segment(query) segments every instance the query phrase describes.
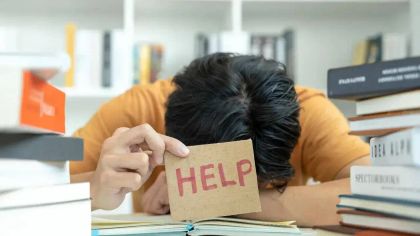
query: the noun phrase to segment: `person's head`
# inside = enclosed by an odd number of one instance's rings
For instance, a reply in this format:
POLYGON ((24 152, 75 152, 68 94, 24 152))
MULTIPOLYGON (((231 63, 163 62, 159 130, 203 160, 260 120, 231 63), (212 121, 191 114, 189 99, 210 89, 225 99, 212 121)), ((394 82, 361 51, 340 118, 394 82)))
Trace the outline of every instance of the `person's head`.
POLYGON ((262 183, 271 183, 280 189, 284 188, 288 181, 293 175, 293 170, 289 162, 290 156, 300 134, 299 113, 299 106, 293 81, 288 78, 285 67, 281 64, 273 60, 267 60, 259 56, 243 56, 227 53, 216 53, 195 60, 175 76, 173 81, 176 87, 175 91, 169 96, 165 120, 166 124, 166 134, 178 139, 187 145, 195 145, 248 139, 252 139, 258 179, 262 183))

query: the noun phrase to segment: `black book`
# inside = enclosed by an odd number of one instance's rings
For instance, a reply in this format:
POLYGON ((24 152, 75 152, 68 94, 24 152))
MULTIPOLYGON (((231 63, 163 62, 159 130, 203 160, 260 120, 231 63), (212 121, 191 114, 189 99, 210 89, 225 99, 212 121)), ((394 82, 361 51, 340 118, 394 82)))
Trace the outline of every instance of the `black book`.
POLYGON ((331 98, 337 98, 351 100, 359 100, 372 97, 387 95, 399 92, 417 89, 420 88, 420 57, 413 57, 404 59, 380 62, 369 64, 332 69, 328 70, 328 96, 331 98))
POLYGON ((70 160, 72 161, 83 160, 83 141, 79 138, 59 136, 55 135, 35 134, 19 133, 0 133, 0 158, 15 159, 22 159, 46 161, 66 161, 70 160))
POLYGON ((108 88, 112 86, 111 77, 112 72, 111 71, 111 56, 112 58, 111 51, 111 32, 107 30, 104 34, 103 43, 103 56, 102 75, 102 86, 106 88, 108 88))

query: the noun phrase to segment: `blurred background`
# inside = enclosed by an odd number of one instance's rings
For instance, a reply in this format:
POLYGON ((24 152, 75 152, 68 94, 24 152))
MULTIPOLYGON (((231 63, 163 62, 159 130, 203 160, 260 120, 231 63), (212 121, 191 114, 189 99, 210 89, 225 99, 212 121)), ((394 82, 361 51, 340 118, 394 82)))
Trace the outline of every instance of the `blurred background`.
MULTIPOLYGON (((73 62, 74 76, 59 75, 51 82, 66 89, 68 99, 67 108, 67 133, 71 134, 78 127, 84 124, 101 103, 117 95, 136 83, 148 83, 158 79, 168 79, 195 57, 218 51, 233 51, 243 53, 261 54, 285 63, 297 84, 326 90, 327 69, 331 68, 420 54, 420 1, 400 0, 216 0, 52 0, 0 0, 0 51, 47 52, 70 52, 73 62)), ((352 114, 352 105, 338 103, 339 107, 348 115, 352 114)))

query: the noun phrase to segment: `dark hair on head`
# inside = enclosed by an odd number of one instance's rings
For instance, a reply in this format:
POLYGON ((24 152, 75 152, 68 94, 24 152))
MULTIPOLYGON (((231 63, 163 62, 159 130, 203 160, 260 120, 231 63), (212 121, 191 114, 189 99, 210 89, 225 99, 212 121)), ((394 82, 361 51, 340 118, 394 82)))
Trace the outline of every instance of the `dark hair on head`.
POLYGON ((173 82, 176 86, 175 91, 170 95, 167 103, 166 122, 166 134, 176 138, 188 145, 195 145, 248 139, 252 138, 258 178, 261 183, 271 183, 280 190, 284 190, 288 180, 293 176, 293 169, 289 162, 290 157, 300 134, 299 113, 299 106, 293 81, 287 75, 285 66, 273 60, 267 60, 260 56, 237 55, 229 53, 215 53, 195 60, 176 75, 173 82))

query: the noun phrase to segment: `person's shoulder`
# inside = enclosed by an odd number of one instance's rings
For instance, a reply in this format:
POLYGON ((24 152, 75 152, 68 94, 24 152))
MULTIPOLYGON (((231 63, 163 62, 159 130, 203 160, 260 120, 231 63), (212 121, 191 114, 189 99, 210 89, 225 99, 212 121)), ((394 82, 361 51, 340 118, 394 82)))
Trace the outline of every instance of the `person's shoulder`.
POLYGON ((306 102, 312 99, 317 98, 321 98, 325 99, 325 92, 324 92, 321 90, 309 87, 301 86, 296 84, 295 89, 298 96, 298 100, 301 104, 306 102))
POLYGON ((149 84, 144 85, 142 84, 134 85, 131 90, 135 93, 142 91, 148 93, 153 93, 157 94, 162 95, 165 97, 169 96, 169 95, 175 88, 175 87, 172 82, 172 78, 168 78, 168 79, 157 80, 156 82, 149 84))

